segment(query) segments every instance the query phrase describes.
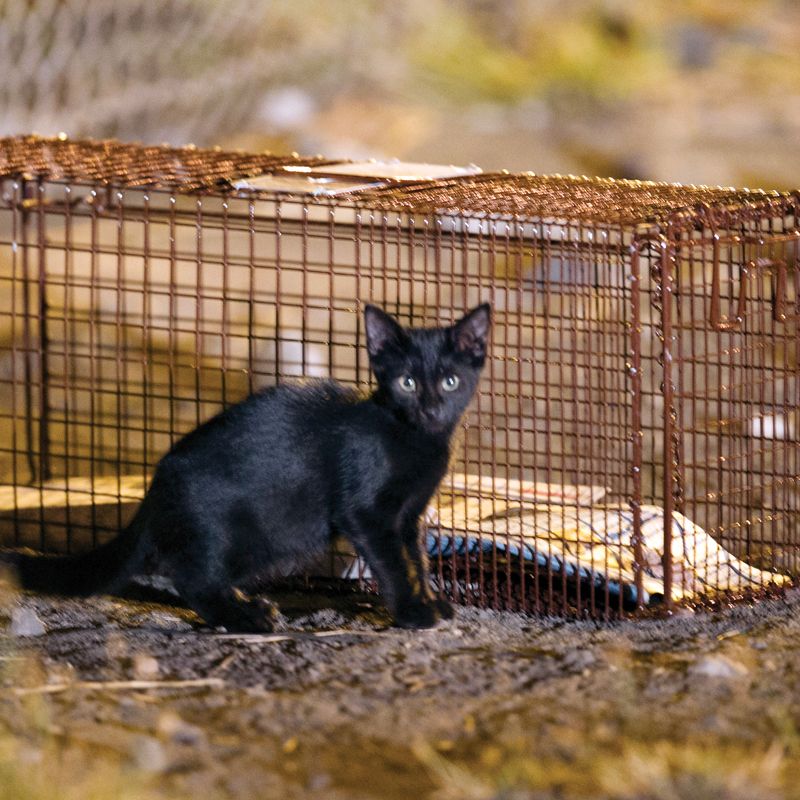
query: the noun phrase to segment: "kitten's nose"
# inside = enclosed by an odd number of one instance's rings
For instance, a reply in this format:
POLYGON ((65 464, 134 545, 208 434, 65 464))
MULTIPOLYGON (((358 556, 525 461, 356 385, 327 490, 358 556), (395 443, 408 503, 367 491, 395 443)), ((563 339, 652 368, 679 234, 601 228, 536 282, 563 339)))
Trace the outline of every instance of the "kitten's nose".
POLYGON ((434 408, 428 408, 423 410, 423 416, 426 421, 432 423, 440 423, 440 413, 438 409, 434 408))

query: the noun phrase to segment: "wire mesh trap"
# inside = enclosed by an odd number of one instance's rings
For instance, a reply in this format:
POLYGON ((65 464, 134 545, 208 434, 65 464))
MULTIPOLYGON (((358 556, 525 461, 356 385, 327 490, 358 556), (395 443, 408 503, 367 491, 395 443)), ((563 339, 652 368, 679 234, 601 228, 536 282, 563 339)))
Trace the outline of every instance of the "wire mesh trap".
MULTIPOLYGON (((370 384, 359 303, 376 302, 409 326, 446 324, 485 299, 494 307, 493 342, 482 382, 456 443, 451 471, 424 519, 434 587, 455 601, 541 613, 610 615, 713 598, 757 597, 794 581, 800 561, 800 295, 798 195, 557 176, 485 174, 476 169, 348 162, 26 137, 0 140, 0 532, 3 544, 70 552, 94 546, 117 533, 141 499, 155 464, 175 439, 230 403, 265 385, 324 375, 367 390, 370 384)), ((354 555, 336 551, 317 571, 355 579, 369 577, 354 555)))

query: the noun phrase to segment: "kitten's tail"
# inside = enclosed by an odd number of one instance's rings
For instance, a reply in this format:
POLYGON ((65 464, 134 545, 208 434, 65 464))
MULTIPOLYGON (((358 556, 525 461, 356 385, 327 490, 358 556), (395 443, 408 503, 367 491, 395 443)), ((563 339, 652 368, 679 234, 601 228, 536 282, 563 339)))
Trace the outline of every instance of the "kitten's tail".
POLYGON ((15 568, 21 587, 49 594, 85 597, 90 595, 118 591, 143 564, 148 553, 147 540, 147 514, 145 501, 140 507, 131 523, 114 539, 94 550, 85 553, 69 556, 32 555, 18 553, 3 553, 1 559, 15 568))

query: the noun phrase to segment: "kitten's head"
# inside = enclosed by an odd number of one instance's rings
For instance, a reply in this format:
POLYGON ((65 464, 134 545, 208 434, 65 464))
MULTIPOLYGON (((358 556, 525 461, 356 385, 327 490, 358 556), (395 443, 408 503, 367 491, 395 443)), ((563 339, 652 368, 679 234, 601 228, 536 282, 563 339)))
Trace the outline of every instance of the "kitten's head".
POLYGON ((435 434, 449 434, 459 421, 475 391, 486 356, 488 336, 491 324, 491 310, 488 303, 477 307, 451 327, 426 329, 418 328, 403 329, 394 318, 373 305, 366 305, 365 321, 369 359, 378 384, 377 396, 401 418, 416 428, 435 434))

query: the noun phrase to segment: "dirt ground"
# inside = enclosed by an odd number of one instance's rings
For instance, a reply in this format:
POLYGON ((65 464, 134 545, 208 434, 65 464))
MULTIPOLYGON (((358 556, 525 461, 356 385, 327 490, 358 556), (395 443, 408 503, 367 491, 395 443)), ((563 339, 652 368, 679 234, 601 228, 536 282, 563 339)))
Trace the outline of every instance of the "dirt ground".
POLYGON ((412 798, 446 800, 545 798, 742 798, 799 797, 800 757, 800 594, 711 614, 682 612, 671 619, 607 623, 545 619, 466 608, 434 630, 417 632, 392 629, 377 597, 355 593, 285 591, 281 598, 286 631, 272 636, 234 636, 204 628, 188 610, 154 601, 152 589, 127 599, 66 600, 8 593, 3 601, 7 622, 0 639, 0 796, 18 800, 182 797, 225 798, 412 798))

